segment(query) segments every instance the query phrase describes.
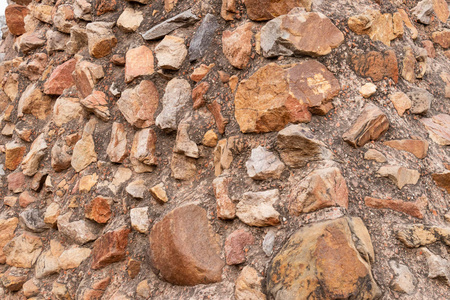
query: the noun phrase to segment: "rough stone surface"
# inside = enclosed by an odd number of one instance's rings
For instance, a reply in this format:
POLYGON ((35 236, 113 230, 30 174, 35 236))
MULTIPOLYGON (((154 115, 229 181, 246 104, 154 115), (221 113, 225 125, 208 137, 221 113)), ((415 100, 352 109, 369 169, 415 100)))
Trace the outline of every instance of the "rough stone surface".
POLYGON ((153 27, 141 35, 146 40, 152 40, 160 38, 181 27, 185 27, 186 26, 191 25, 197 21, 198 17, 189 10, 187 10, 153 27))
POLYGON ((366 77, 370 77, 374 81, 379 81, 386 77, 392 78, 397 84, 398 80, 398 69, 397 58, 395 52, 391 50, 386 50, 388 51, 382 52, 371 51, 364 54, 356 54, 351 56, 352 66, 356 73, 361 76, 366 77))
POLYGON ((273 19, 275 17, 286 14, 296 7, 302 7, 309 11, 311 10, 313 0, 293 0, 283 1, 265 0, 261 1, 251 0, 245 0, 244 3, 247 10, 248 17, 252 20, 257 21, 261 21, 273 19))
POLYGON ((148 216, 148 207, 142 207, 138 208, 134 208, 130 210, 130 216, 131 224, 132 228, 141 233, 148 233, 149 229, 150 223, 148 216))
POLYGON ((252 29, 253 25, 249 22, 239 26, 233 32, 229 31, 225 31, 222 36, 223 53, 233 67, 240 69, 244 69, 247 65, 250 59, 252 47, 251 43, 253 34, 252 33, 252 29))
POLYGON ((379 174, 384 177, 387 177, 393 181, 397 185, 400 190, 406 185, 411 184, 416 184, 420 177, 420 173, 416 170, 410 169, 400 166, 394 166, 389 165, 381 167, 378 171, 378 175, 379 174))
POLYGON ((54 70, 50 76, 47 80, 44 85, 44 93, 54 95, 61 95, 65 89, 69 88, 74 85, 74 81, 71 73, 75 70, 76 63, 76 59, 71 59, 66 62, 60 65, 56 68, 54 70))
POLYGON ((174 36, 167 35, 155 48, 155 55, 157 59, 159 68, 171 70, 179 70, 186 57, 188 52, 184 42, 185 39, 174 36))
POLYGON ((225 249, 226 263, 229 265, 234 265, 242 263, 246 261, 244 248, 253 244, 254 243, 254 239, 253 235, 249 232, 242 229, 239 229, 230 234, 227 238, 225 242, 225 249))
POLYGON ((215 36, 215 32, 219 26, 219 25, 215 16, 211 14, 206 14, 203 19, 201 24, 193 36, 189 46, 189 51, 188 49, 189 57, 189 61, 195 61, 200 59, 204 57, 208 50, 215 36))
POLYGON ((164 280, 173 284, 182 285, 191 285, 212 283, 221 281, 222 270, 224 263, 219 256, 219 250, 214 238, 214 234, 211 227, 208 222, 205 210, 196 205, 190 204, 173 210, 153 226, 150 235, 150 252, 153 265, 158 271, 164 280))
POLYGON ((114 231, 111 231, 102 235, 99 239, 95 241, 92 252, 92 270, 100 269, 108 265, 122 260, 125 258, 126 250, 128 243, 128 236, 131 229, 125 228, 121 228, 114 231))
POLYGON ((112 214, 111 210, 111 206, 112 202, 111 199, 99 196, 90 201, 86 206, 85 211, 85 217, 99 223, 103 224, 108 222, 112 214))
POLYGON ((433 100, 433 95, 430 94, 430 93, 423 89, 422 89, 417 88, 412 91, 407 93, 407 95, 411 100, 411 105, 410 112, 414 114, 425 114, 430 108, 431 104, 433 100))
POLYGON ((142 12, 134 10, 135 9, 130 8, 126 8, 120 16, 118 20, 117 21, 117 26, 126 32, 132 32, 136 31, 139 27, 144 18, 142 12))
POLYGON ((246 163, 247 171, 248 176, 253 179, 258 180, 263 180, 272 178, 276 179, 280 178, 281 174, 284 170, 285 166, 275 154, 260 146, 259 148, 252 149, 251 155, 249 159, 246 163))
POLYGON ((412 105, 411 99, 404 93, 402 92, 397 92, 395 93, 390 95, 390 99, 392 102, 399 116, 402 117, 406 110, 410 109, 412 105))
POLYGON ((5 10, 6 24, 7 25, 10 32, 15 35, 21 35, 25 33, 26 31, 24 18, 28 15, 29 11, 29 9, 25 6, 20 5, 16 4, 12 4, 7 6, 5 10))
POLYGON ((429 144, 427 141, 421 140, 407 139, 403 139, 405 140, 392 140, 384 142, 384 144, 390 147, 400 150, 409 152, 416 156, 417 158, 422 159, 426 157, 428 152, 429 144))
POLYGON ((144 46, 139 47, 128 50, 126 54, 125 73, 125 79, 127 83, 131 82, 136 78, 140 76, 148 75, 152 75, 154 72, 154 60, 153 53, 148 47, 144 46))
POLYGON ((402 200, 396 199, 380 199, 369 197, 365 197, 365 204, 370 207, 375 208, 388 208, 397 211, 402 212, 417 218, 422 219, 424 215, 423 214, 424 210, 428 204, 427 198, 422 196, 417 199, 416 201, 412 202, 407 202, 402 200))
POLYGON ((439 114, 429 118, 425 118, 421 119, 422 123, 428 131, 429 135, 432 140, 440 145, 450 145, 450 115, 444 114, 439 114))
POLYGON ((213 180, 213 187, 216 200, 217 204, 217 214, 218 218, 225 219, 234 219, 236 215, 236 209, 235 205, 229 196, 228 189, 229 184, 232 179, 225 177, 218 177, 213 180))
POLYGON ((274 204, 279 200, 279 191, 275 189, 276 190, 269 190, 261 192, 247 192, 242 195, 242 198, 236 206, 236 215, 241 221, 250 226, 256 226, 260 227, 276 225, 280 223, 279 217, 280 215, 278 211, 274 208, 274 204))
POLYGON ((89 54, 95 58, 101 58, 110 54, 117 43, 117 39, 111 29, 112 25, 106 22, 94 22, 87 24, 86 29, 87 31, 89 54))
POLYGON ((417 280, 406 265, 405 265, 393 260, 389 262, 391 268, 395 274, 395 278, 392 280, 391 285, 392 289, 398 292, 403 293, 410 295, 414 293, 415 287, 416 289, 417 280))
POLYGON ((32 235, 28 233, 24 233, 17 236, 7 243, 3 248, 3 252, 6 257, 6 264, 12 266, 19 268, 30 268, 34 265, 42 250, 42 242, 40 238, 36 236, 32 235))

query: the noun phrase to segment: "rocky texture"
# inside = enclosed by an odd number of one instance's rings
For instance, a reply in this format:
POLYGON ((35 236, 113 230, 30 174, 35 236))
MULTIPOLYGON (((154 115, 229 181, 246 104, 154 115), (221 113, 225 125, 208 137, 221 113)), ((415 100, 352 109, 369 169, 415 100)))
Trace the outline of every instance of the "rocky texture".
POLYGON ((378 170, 378 174, 384 177, 388 177, 390 179, 396 184, 399 189, 402 189, 405 185, 412 184, 412 185, 416 184, 420 177, 420 173, 416 170, 410 169, 400 166, 394 166, 388 165, 382 167, 378 170))
POLYGON ((402 117, 406 110, 410 109, 412 105, 411 99, 404 93, 402 92, 397 92, 395 93, 390 95, 390 99, 392 102, 399 116, 402 117))
POLYGON ((375 208, 387 208, 407 214, 417 218, 422 219, 424 216, 423 212, 427 205, 428 201, 426 197, 422 196, 417 199, 416 201, 412 202, 407 202, 402 200, 396 199, 380 199, 369 197, 365 197, 365 204, 370 207, 375 208))
POLYGON ((44 93, 54 95, 61 95, 65 89, 69 88, 74 85, 74 81, 71 73, 75 70, 76 61, 75 59, 71 59, 55 68, 51 75, 47 80, 44 85, 44 93))
POLYGON ((197 21, 198 17, 191 12, 191 10, 187 10, 153 27, 141 35, 146 40, 152 40, 160 38, 179 28, 191 25, 197 21))
POLYGON ((167 35, 157 46, 155 49, 155 55, 157 59, 158 63, 158 67, 163 69, 176 70, 180 69, 181 66, 187 55, 187 49, 184 43, 184 39, 175 36, 171 36, 167 35))
POLYGON ((94 221, 98 223, 107 223, 111 216, 111 199, 106 198, 101 196, 93 199, 86 205, 85 212, 85 217, 94 221))
POLYGON ((261 21, 273 19, 275 17, 286 14, 296 7, 302 7, 309 11, 311 10, 312 4, 313 1, 309 0, 278 1, 268 0, 261 1, 249 0, 245 0, 244 3, 246 7, 248 16, 252 20, 257 21, 261 21))
POLYGON ((223 53, 233 67, 240 69, 244 69, 247 65, 250 59, 252 47, 251 43, 253 34, 252 33, 252 23, 246 23, 236 28, 233 32, 229 31, 225 31, 222 36, 223 53))
POLYGON ((198 206, 191 204, 176 209, 167 214, 164 218, 153 226, 150 235, 150 243, 151 259, 154 267, 156 268, 163 279, 173 284, 182 285, 191 285, 212 283, 221 281, 222 268, 225 264, 220 258, 218 252, 218 247, 214 239, 214 235, 206 217, 206 211, 198 206), (195 240, 191 238, 194 233, 197 238, 195 240))
POLYGON ((125 73, 125 79, 127 83, 133 81, 136 77, 148 75, 152 75, 154 72, 154 59, 152 51, 148 47, 144 46, 139 47, 128 50, 126 54, 125 73))
POLYGON ((235 205, 229 196, 228 189, 229 184, 231 180, 230 178, 222 177, 216 177, 213 182, 213 187, 215 196, 217 203, 217 216, 222 219, 234 219, 236 215, 236 209, 235 205))
POLYGON ((408 294, 413 294, 417 283, 417 280, 406 265, 397 262, 393 260, 388 263, 395 273, 395 278, 392 280, 391 285, 392 289, 398 292, 408 294))
POLYGON ((26 31, 24 18, 28 15, 29 11, 29 9, 25 6, 20 5, 16 4, 12 4, 7 6, 5 10, 6 24, 7 25, 10 32, 15 35, 21 35, 25 33, 26 31))
POLYGON ((134 10, 135 9, 130 8, 126 8, 120 16, 118 20, 117 21, 117 26, 121 29, 126 32, 132 32, 136 31, 139 27, 144 18, 142 12, 134 10))
POLYGON ((426 157, 428 152, 429 144, 427 141, 421 140, 406 139, 404 140, 392 140, 384 142, 384 144, 390 147, 400 150, 409 152, 416 156, 417 158, 422 159, 426 157))
POLYGON ((279 199, 279 191, 275 189, 261 192, 248 192, 243 194, 241 200, 236 206, 236 215, 241 221, 250 226, 257 226, 259 227, 275 225, 280 223, 279 216, 279 211, 275 210, 274 205, 279 199))
POLYGON ((450 229, 447 227, 429 226, 421 224, 408 224, 404 225, 401 225, 396 228, 396 235, 398 239, 402 242, 408 247, 412 248, 416 248, 421 246, 425 246, 436 242, 440 240, 446 244, 450 244, 450 239, 449 241, 450 233, 450 229))
POLYGON ((422 123, 428 131, 429 135, 432 140, 440 145, 450 145, 450 131, 449 133, 450 125, 450 116, 446 114, 439 114, 429 118, 425 118, 421 119, 422 123))
POLYGON ((305 298, 312 294, 318 299, 325 299, 359 297, 367 299, 375 299, 381 295, 381 291, 373 278, 371 271, 371 264, 374 259, 374 255, 370 237, 360 218, 340 218, 335 220, 318 223, 303 227, 294 234, 274 258, 269 267, 267 275, 268 291, 275 299, 286 299, 305 298), (334 268, 337 264, 340 268, 334 268))
POLYGON ((334 167, 314 171, 298 184, 298 186, 291 191, 289 208, 290 214, 299 215, 302 213, 307 213, 333 206, 340 206, 348 209, 348 190, 346 182, 339 169, 334 167))
MULTIPOLYGON (((215 32, 219 26, 219 25, 215 16, 211 14, 206 14, 203 19, 201 24, 193 36, 189 48, 189 61, 195 61, 201 59, 207 52, 215 36, 215 32)), ((223 3, 227 3, 224 0, 223 3)))
POLYGON ((112 162, 119 163, 123 162, 127 155, 127 144, 126 133, 124 127, 124 125, 120 123, 114 122, 112 126, 111 136, 110 141, 108 145, 107 152, 109 158, 112 162))
POLYGON ((101 58, 110 54, 117 43, 117 39, 111 29, 112 29, 113 24, 105 22, 95 22, 89 23, 86 27, 86 31, 88 39, 88 43, 89 51, 90 55, 96 58, 101 58))
POLYGON ((42 242, 40 238, 36 236, 32 235, 28 233, 24 233, 19 236, 17 236, 7 243, 3 248, 3 252, 6 257, 6 264, 19 268, 31 268, 34 264, 39 256, 42 250, 42 242))
POLYGON ((389 126, 389 121, 384 113, 376 106, 370 103, 364 107, 364 108, 360 115, 349 130, 346 131, 343 136, 344 141, 355 147, 360 147, 365 145, 369 141, 377 139, 388 130, 389 126))
POLYGON ((99 269, 104 267, 112 263, 117 262, 125 258, 126 250, 128 243, 128 237, 130 230, 127 228, 120 228, 113 231, 108 232, 103 235, 98 239, 94 242, 92 253, 92 269, 99 269))
POLYGON ((137 132, 134 137, 132 146, 130 154, 130 159, 136 173, 150 172, 153 171, 153 166, 157 165, 157 159, 155 153, 156 136, 154 131, 148 128, 147 129, 143 129, 137 132))
POLYGON ((391 50, 386 50, 388 51, 382 52, 371 51, 364 54, 355 54, 351 56, 352 67, 358 75, 365 77, 370 77, 374 81, 381 81, 384 77, 388 77, 393 79, 397 84, 399 75, 398 76, 399 70, 398 72, 397 58, 395 52, 391 50))
POLYGON ((247 171, 248 176, 253 179, 258 180, 263 180, 272 178, 279 179, 285 167, 284 165, 276 155, 271 152, 260 146, 260 147, 253 149, 251 155, 249 159, 246 163, 247 171))
POLYGON ((305 12, 303 9, 295 8, 286 15, 281 16, 270 21, 261 29, 261 48, 262 52, 265 57, 303 55, 307 55, 315 57, 329 54, 331 50, 340 46, 344 40, 344 36, 340 30, 323 14, 314 12, 305 12))

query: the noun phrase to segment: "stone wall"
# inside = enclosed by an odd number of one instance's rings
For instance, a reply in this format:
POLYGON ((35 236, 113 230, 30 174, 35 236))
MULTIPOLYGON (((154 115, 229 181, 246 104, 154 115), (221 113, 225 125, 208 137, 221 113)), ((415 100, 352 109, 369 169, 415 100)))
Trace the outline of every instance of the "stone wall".
POLYGON ((450 282, 450 218, 449 207, 450 177, 450 105, 450 35, 448 3, 444 0, 403 1, 289 0, 136 0, 19 0, 10 3, 5 12, 7 27, 0 46, 0 122, 0 299, 240 299, 448 299, 450 282))

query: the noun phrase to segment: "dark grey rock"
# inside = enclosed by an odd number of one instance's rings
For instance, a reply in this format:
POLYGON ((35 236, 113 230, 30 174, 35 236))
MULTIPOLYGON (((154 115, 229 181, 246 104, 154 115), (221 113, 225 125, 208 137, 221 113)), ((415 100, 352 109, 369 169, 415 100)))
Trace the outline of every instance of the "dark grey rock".
POLYGON ((219 26, 217 20, 215 16, 211 14, 207 14, 204 18, 201 24, 195 33, 191 41, 189 49, 189 60, 194 61, 199 59, 203 57, 208 49, 215 35, 215 32, 219 26))
POLYGON ((29 209, 24 211, 19 215, 19 217, 20 221, 24 224, 27 230, 37 233, 43 232, 49 228, 47 224, 45 223, 44 222, 40 215, 39 210, 35 209, 29 209))
POLYGON ((193 14, 191 10, 188 10, 175 16, 153 27, 143 34, 142 33, 142 37, 146 40, 152 40, 164 37, 166 35, 176 29, 194 24, 199 18, 193 14))

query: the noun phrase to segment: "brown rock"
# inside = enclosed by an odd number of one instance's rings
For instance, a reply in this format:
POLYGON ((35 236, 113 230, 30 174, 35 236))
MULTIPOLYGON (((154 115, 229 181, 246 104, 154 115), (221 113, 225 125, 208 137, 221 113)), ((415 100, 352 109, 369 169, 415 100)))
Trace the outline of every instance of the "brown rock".
POLYGON ((53 108, 53 120, 55 125, 59 127, 73 120, 78 120, 82 119, 83 115, 83 108, 79 102, 79 98, 73 98, 59 97, 56 101, 53 108))
POLYGON ((339 83, 332 73, 327 70, 325 66, 314 60, 310 60, 295 65, 289 69, 285 69, 281 66, 272 63, 261 68, 247 80, 242 80, 235 95, 235 116, 242 132, 268 132, 281 130, 288 123, 310 122, 311 116, 308 107, 316 114, 326 114, 332 107, 331 100, 340 90, 339 83))
POLYGON ((194 158, 190 158, 180 154, 174 153, 173 154, 171 163, 171 167, 172 175, 175 179, 181 180, 190 181, 194 180, 197 174, 197 170, 195 162, 196 161, 194 158))
POLYGON ((100 91, 93 91, 92 94, 81 100, 80 102, 88 111, 92 112, 99 118, 104 122, 108 122, 110 118, 110 115, 105 93, 104 93, 100 91))
POLYGON ((95 147, 94 140, 91 134, 84 133, 82 138, 76 143, 73 149, 73 153, 71 162, 71 166, 74 168, 76 172, 80 172, 90 165, 92 163, 97 161, 97 154, 95 151, 95 147))
POLYGON ((190 76, 190 79, 196 82, 198 82, 202 80, 211 70, 215 65, 216 64, 204 65, 206 64, 201 64, 200 67, 195 68, 193 72, 190 76))
POLYGON ((226 263, 229 265, 234 265, 242 263, 246 261, 244 248, 250 245, 254 244, 255 240, 253 236, 250 232, 243 229, 238 229, 240 230, 236 230, 228 236, 225 242, 225 251, 226 263))
POLYGON ((439 20, 443 23, 446 23, 450 13, 449 10, 448 3, 444 0, 432 0, 434 12, 439 20))
POLYGON ((258 273, 255 269, 249 266, 245 266, 236 281, 235 286, 235 291, 234 295, 236 300, 265 300, 267 299, 266 295, 262 291, 262 285, 263 279, 258 273))
POLYGON ((317 299, 376 299, 381 296, 381 292, 372 276, 370 265, 374 258, 373 250, 369 234, 360 218, 344 218, 337 219, 304 226, 290 237, 288 241, 270 263, 267 273, 267 290, 276 300, 289 299, 306 299, 310 297, 317 299), (357 242, 355 246, 354 238, 357 242))
POLYGON ((402 117, 405 111, 411 108, 412 104, 411 100, 409 98, 405 93, 401 92, 397 92, 395 93, 390 95, 390 99, 392 102, 399 116, 402 117))
POLYGON ((68 4, 63 4, 58 6, 57 5, 56 11, 52 16, 53 23, 56 28, 60 31, 66 33, 70 33, 70 29, 71 29, 75 22, 74 21, 75 16, 74 13, 73 6, 68 4))
POLYGON ((384 77, 388 77, 393 79, 396 84, 398 81, 398 70, 397 59, 394 50, 388 50, 384 52, 369 51, 371 52, 358 55, 353 55, 351 58, 352 66, 356 73, 361 76, 366 77, 370 77, 375 81, 379 81, 384 79, 384 77))
POLYGON ((417 200, 413 202, 407 202, 402 200, 394 199, 380 199, 369 197, 365 197, 365 204, 370 207, 380 209, 388 208, 393 210, 407 214, 420 219, 423 219, 424 215, 423 214, 428 202, 427 198, 424 196, 417 198, 417 200))
POLYGON ((159 272, 163 279, 173 284, 180 285, 192 285, 213 283, 221 281, 222 270, 224 263, 219 256, 219 249, 212 229, 208 222, 207 216, 205 210, 196 205, 190 204, 175 209, 154 225, 150 234, 150 247, 152 264, 159 272))
POLYGON ((438 187, 445 189, 448 192, 446 193, 450 193, 450 172, 448 171, 444 171, 446 172, 432 174, 432 177, 438 187))
POLYGON ((192 90, 193 105, 193 109, 198 109, 205 105, 205 95, 210 87, 210 84, 205 81, 200 83, 192 90))
POLYGON ((19 193, 25 190, 25 175, 21 172, 14 172, 16 173, 12 173, 7 176, 8 188, 8 189, 14 193, 19 193))
POLYGON ((96 15, 99 16, 109 12, 112 12, 116 10, 116 6, 117 6, 116 0, 96 0, 95 3, 95 7, 96 15))
POLYGON ((432 42, 433 41, 428 40, 424 40, 423 42, 422 40, 422 46, 426 49, 428 56, 428 57, 433 58, 437 57, 436 56, 436 51, 432 42))
POLYGON ((422 159, 426 157, 428 149, 429 144, 427 141, 410 139, 407 139, 403 140, 393 140, 384 142, 384 144, 395 149, 409 152, 415 155, 417 158, 422 159))
POLYGON ((412 83, 414 82, 416 78, 415 69, 416 60, 415 56, 411 47, 405 47, 405 54, 404 54, 402 70, 401 74, 404 79, 412 83))
POLYGON ((431 139, 440 145, 450 145, 450 115, 444 114, 434 115, 432 118, 425 118, 419 119, 428 131, 431 139))
POLYGON ((23 93, 19 101, 17 116, 22 118, 24 114, 30 114, 34 115, 37 119, 44 120, 51 113, 52 109, 52 100, 49 96, 44 96, 40 89, 38 88, 36 83, 34 84, 30 84, 27 88, 23 93))
POLYGON ((29 11, 30 10, 26 7, 21 5, 14 4, 12 4, 7 6, 5 10, 6 24, 7 25, 10 32, 14 35, 21 35, 25 33, 26 32, 24 19, 28 15, 29 11))
POLYGON ((205 146, 210 147, 214 147, 217 145, 218 139, 217 134, 211 129, 206 132, 202 140, 202 144, 205 146))
POLYGON ((221 17, 225 20, 229 21, 233 20, 235 15, 237 11, 236 6, 236 0, 222 0, 221 13, 221 17))
POLYGON ((5 264, 6 260, 6 257, 3 251, 3 247, 14 238, 14 232, 17 227, 19 220, 15 217, 13 218, 5 219, 1 219, 0 222, 0 264, 5 264))
POLYGON ((136 48, 128 50, 126 54, 125 75, 125 80, 127 83, 131 82, 135 78, 141 76, 154 74, 154 59, 152 51, 148 47, 144 46, 141 46, 136 48))
POLYGON ((208 110, 211 112, 215 120, 217 128, 220 134, 224 134, 226 125, 228 122, 223 116, 221 112, 221 106, 216 100, 211 103, 207 105, 208 110))
POLYGON ((26 151, 26 147, 20 145, 15 142, 9 142, 11 143, 6 144, 5 159, 5 166, 7 169, 12 171, 16 169, 22 161, 24 155, 26 151))
POLYGON ((104 72, 102 66, 84 60, 77 62, 75 69, 72 75, 76 86, 81 98, 85 98, 89 96, 93 91, 95 85, 100 79, 104 77, 104 72))
POLYGON ((414 25, 412 23, 407 12, 403 9, 398 9, 398 13, 399 13, 402 20, 405 26, 411 31, 411 35, 412 39, 416 39, 418 36, 418 31, 414 25))
POLYGON ((120 261, 124 259, 126 254, 126 250, 128 243, 128 236, 130 232, 130 228, 123 228, 125 227, 106 233, 94 242, 92 254, 93 259, 91 268, 95 270, 100 269, 112 263, 120 261))
POLYGON ((27 271, 22 270, 18 269, 10 268, 9 270, 5 272, 1 278, 1 282, 6 289, 12 292, 16 292, 22 289, 22 287, 26 281, 28 276, 26 275, 27 271))
POLYGON ((74 81, 71 73, 75 70, 76 63, 76 59, 71 59, 55 68, 50 76, 47 80, 44 85, 44 93, 54 95, 61 95, 65 89, 70 87, 74 85, 74 81))
POLYGON ((101 224, 104 224, 108 222, 112 214, 111 210, 111 206, 112 202, 111 199, 100 196, 97 197, 90 201, 90 203, 86 205, 85 210, 85 217, 94 221, 101 224))
POLYGON ((250 59, 251 52, 252 46, 252 23, 248 22, 238 27, 232 32, 227 30, 223 32, 222 41, 223 53, 230 63, 230 64, 239 69, 244 69, 247 65, 250 59))
POLYGON ((373 160, 379 163, 383 163, 387 161, 386 156, 380 152, 374 149, 370 149, 365 153, 364 158, 366 160, 373 160))
POLYGON ((354 147, 361 147, 365 145, 369 141, 377 139, 388 130, 389 126, 389 122, 386 115, 376 106, 368 102, 364 108, 361 114, 357 119, 351 128, 346 131, 343 136, 344 141, 345 141, 354 147))
POLYGON ((153 197, 157 200, 163 203, 165 203, 169 200, 163 183, 160 183, 150 188, 150 192, 153 197))
POLYGON ((140 262, 133 259, 130 259, 127 264, 127 272, 130 278, 133 279, 139 274, 141 266, 141 264, 140 262))
POLYGON ((158 163, 156 155, 156 135, 154 131, 150 128, 146 128, 139 131, 135 134, 130 154, 130 159, 136 173, 152 172, 154 168, 158 163))
POLYGON ((415 185, 418 181, 420 177, 420 173, 416 170, 410 169, 400 166, 394 166, 389 165, 379 168, 378 172, 381 176, 390 178, 397 186, 401 190, 405 185, 410 184, 415 185))
POLYGON ((22 193, 21 193, 19 197, 19 205, 23 208, 25 208, 32 203, 38 200, 33 196, 27 191, 26 191, 22 193))
POLYGON ((6 256, 6 264, 19 268, 31 268, 34 264, 39 256, 42 250, 42 242, 40 238, 36 236, 32 235, 28 233, 24 233, 19 236, 17 236, 10 241, 3 247, 3 251, 6 256))
POLYGON ((106 56, 110 54, 117 43, 117 39, 114 34, 112 30, 113 23, 101 22, 93 22, 87 24, 86 28, 87 32, 89 52, 92 57, 97 58, 101 58, 106 56))
POLYGON ((337 206, 348 208, 348 191, 345 179, 338 168, 334 167, 330 168, 316 170, 311 173, 291 192, 289 208, 290 213, 299 216, 302 212, 307 213, 328 207, 337 206))
POLYGON ((108 156, 112 162, 118 163, 122 163, 128 154, 127 147, 126 131, 125 133, 124 125, 120 123, 114 122, 112 128, 110 142, 108 146, 107 151, 108 156))
POLYGON ((270 20, 281 15, 285 15, 286 14, 296 7, 302 7, 311 12, 312 0, 283 0, 279 1, 275 0, 245 0, 244 2, 246 7, 248 16, 251 20, 258 21, 270 20))
POLYGON ((51 165, 53 169, 57 172, 60 172, 69 168, 71 165, 72 156, 68 153, 70 148, 61 141, 57 141, 52 148, 51 153, 51 165))
POLYGON ((217 217, 221 219, 234 219, 236 215, 235 205, 228 195, 228 188, 230 181, 231 183, 231 178, 227 177, 218 177, 213 180, 213 188, 217 204, 217 217))
POLYGON ((159 95, 155 85, 150 81, 144 80, 133 89, 126 89, 122 94, 121 98, 118 100, 117 105, 127 121, 132 125, 141 128, 145 128, 155 124, 154 115, 159 103, 159 95))
POLYGON ((441 47, 445 49, 450 47, 450 30, 446 29, 443 29, 445 30, 434 32, 432 34, 432 38, 433 42, 439 44, 441 47))

